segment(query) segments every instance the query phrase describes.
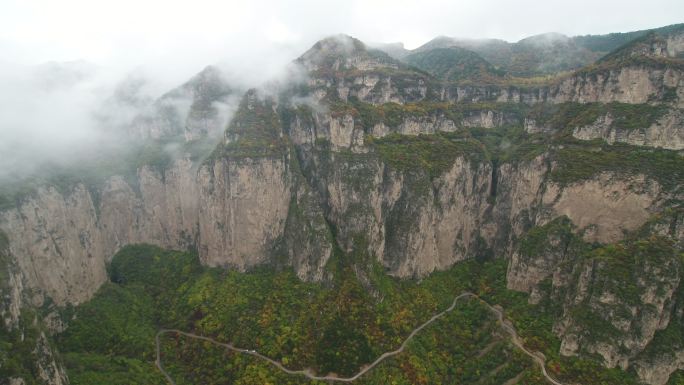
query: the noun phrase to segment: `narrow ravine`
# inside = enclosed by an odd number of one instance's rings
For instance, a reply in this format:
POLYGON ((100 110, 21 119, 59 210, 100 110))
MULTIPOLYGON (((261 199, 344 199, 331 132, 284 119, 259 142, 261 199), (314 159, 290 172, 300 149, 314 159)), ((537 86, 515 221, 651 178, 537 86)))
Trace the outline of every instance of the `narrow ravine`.
POLYGON ((164 368, 161 361, 160 344, 160 338, 163 334, 172 333, 209 342, 235 352, 250 355, 266 361, 285 373, 292 375, 300 375, 312 380, 323 381, 353 382, 386 359, 402 353, 412 338, 423 329, 454 309, 459 300, 468 297, 477 299, 496 315, 500 325, 511 337, 511 342, 536 362, 540 366, 543 376, 551 383, 555 385, 565 385, 549 375, 545 366, 545 359, 542 353, 529 351, 524 345, 512 323, 506 319, 501 309, 491 305, 473 293, 465 292, 456 296, 450 306, 443 311, 433 316, 427 321, 415 328, 403 342, 398 349, 384 353, 371 363, 363 368, 357 373, 351 377, 325 376, 317 376, 309 369, 294 370, 284 367, 281 363, 263 355, 254 350, 245 349, 233 346, 232 344, 219 342, 211 338, 175 329, 162 329, 155 335, 156 351, 156 359, 155 364, 170 385, 176 385, 175 381, 164 368))

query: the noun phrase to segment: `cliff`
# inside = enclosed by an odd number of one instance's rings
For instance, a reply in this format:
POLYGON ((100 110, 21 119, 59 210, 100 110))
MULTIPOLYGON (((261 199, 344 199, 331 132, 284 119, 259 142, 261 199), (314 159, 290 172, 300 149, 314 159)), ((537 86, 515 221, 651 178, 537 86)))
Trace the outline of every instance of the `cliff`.
MULTIPOLYGON (((3 317, 12 325, 29 306, 18 300, 20 293, 31 293, 31 306, 79 304, 89 299, 107 279, 106 265, 115 252, 127 244, 148 243, 172 249, 195 248, 203 264, 245 270, 264 264, 293 267, 302 280, 325 281, 337 249, 342 256, 366 255, 357 261, 360 274, 374 262, 396 277, 421 277, 469 258, 509 258, 508 287, 554 298, 562 305, 554 332, 562 338, 561 354, 599 354, 607 366, 633 367, 650 383, 662 383, 655 367, 681 368, 681 349, 659 361, 641 359, 658 332, 668 327, 680 282, 681 223, 675 232, 644 244, 625 238, 682 200, 683 162, 679 153, 660 149, 682 149, 681 110, 683 99, 681 63, 607 62, 575 73, 552 84, 534 88, 510 86, 463 86, 447 84, 346 36, 322 40, 294 63, 309 74, 304 84, 286 85, 275 94, 247 91, 212 154, 198 159, 187 152, 164 166, 144 165, 133 176, 111 175, 97 185, 77 183, 64 188, 44 186, 19 200, 17 206, 0 212, 0 230, 7 234, 11 265, 4 294, 3 317), (615 263, 635 257, 623 276, 613 276, 615 263), (595 319, 581 318, 586 311, 597 316, 609 332, 593 329, 595 319), (542 293, 539 283, 552 279, 552 292, 542 293), (629 303, 615 292, 629 289, 629 303), (656 250, 661 259, 648 259, 656 250), (604 247, 586 251, 589 244, 604 247), (607 262, 601 253, 613 253, 607 262), (608 142, 597 146, 597 137, 608 142)), ((146 122, 140 132, 143 137, 183 136, 187 139, 210 137, 220 119, 214 102, 232 93, 224 85, 214 89, 211 70, 180 89, 193 95, 192 107, 184 116, 186 127, 146 122)))

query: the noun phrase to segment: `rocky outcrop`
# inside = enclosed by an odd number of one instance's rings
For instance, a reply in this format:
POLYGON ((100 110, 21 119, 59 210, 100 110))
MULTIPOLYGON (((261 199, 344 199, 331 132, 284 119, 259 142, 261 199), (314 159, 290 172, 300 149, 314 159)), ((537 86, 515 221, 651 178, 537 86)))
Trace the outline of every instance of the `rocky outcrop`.
POLYGON ((383 264, 388 267, 392 274, 403 277, 412 276, 422 276, 436 270, 442 270, 474 254, 478 244, 479 228, 488 207, 487 198, 490 187, 491 166, 487 164, 478 164, 464 158, 459 158, 448 171, 435 180, 431 181, 406 174, 400 178, 390 174, 390 189, 383 194, 387 199, 383 205, 386 209, 384 225, 385 239, 383 264))
MULTIPOLYGON (((106 280, 106 263, 124 244, 149 243, 172 249, 195 248, 203 264, 245 270, 264 264, 292 267, 302 280, 325 280, 329 275, 326 266, 335 253, 352 260, 359 271, 376 262, 396 277, 421 277, 473 256, 509 256, 508 287, 541 296, 539 282, 552 280, 552 296, 562 307, 562 317, 554 329, 562 339, 562 354, 599 354, 609 366, 628 367, 668 323, 671 302, 679 282, 681 266, 676 258, 639 258, 625 276, 612 276, 624 267, 601 255, 578 259, 586 243, 617 243, 636 231, 666 204, 680 198, 647 176, 604 172, 578 178, 564 185, 552 178, 559 165, 554 156, 564 142, 523 154, 507 153, 508 137, 494 144, 474 141, 477 131, 465 127, 492 128, 522 123, 528 107, 519 104, 611 102, 635 103, 668 102, 670 107, 682 104, 682 76, 678 69, 629 65, 575 73, 554 85, 541 87, 437 86, 426 74, 412 69, 347 37, 323 40, 296 62, 308 71, 306 98, 294 101, 289 89, 272 99, 252 90, 244 97, 215 152, 201 162, 186 154, 162 169, 143 165, 132 175, 111 176, 98 186, 79 184, 63 189, 47 186, 24 198, 17 207, 0 212, 0 229, 7 234, 12 258, 0 309, 5 325, 16 325, 26 292, 32 306, 77 304, 89 299, 106 280), (425 151, 425 142, 439 137, 446 153, 425 151), (518 104, 500 111, 495 103, 472 104, 483 100, 518 104), (442 101, 466 102, 464 108, 445 109, 442 101), (390 102, 395 103, 380 111, 371 109, 390 102)), ((151 120, 140 120, 136 136, 156 138, 183 137, 189 141, 208 136, 223 124, 217 102, 225 102, 230 93, 210 71, 160 100, 151 120), (190 100, 187 114, 174 104, 190 100)), ((619 128, 609 114, 572 132, 578 138, 682 149, 681 110, 673 109, 649 127, 639 130, 619 128)), ((559 133, 530 117, 523 122, 528 134, 559 133)), ((39 375, 60 381, 58 365, 50 360, 40 363, 39 375)), ((662 226, 658 234, 682 233, 681 224, 662 226)), ((60 328, 59 320, 47 320, 47 330, 60 328)), ((549 143, 533 142, 537 148, 549 143)))
POLYGON ((682 85, 683 78, 681 71, 674 69, 656 69, 630 66, 584 74, 580 73, 567 79, 550 89, 549 100, 556 103, 573 101, 581 103, 594 102, 618 102, 634 104, 645 103, 660 96, 664 87, 678 87, 682 85))
POLYGON ((0 328, 3 338, 0 348, 0 366, 10 378, 4 380, 10 383, 21 384, 38 382, 49 385, 60 385, 67 384, 68 380, 64 369, 55 350, 44 332, 45 325, 38 316, 37 305, 31 295, 31 290, 25 286, 26 280, 23 273, 16 264, 16 259, 11 255, 5 234, 0 230, 0 313, 2 317, 0 328), (14 355, 21 351, 28 355, 18 358, 14 355), (27 347, 31 352, 26 352, 27 347))
MULTIPOLYGON (((525 234, 512 254, 508 267, 506 280, 508 288, 515 290, 533 293, 537 288, 538 284, 552 275, 559 265, 575 258, 581 251, 581 243, 577 241, 577 237, 573 232, 572 222, 565 216, 557 218, 553 221, 542 226, 537 227, 525 234)), ((530 298, 539 298, 536 294, 530 298)))
POLYGON ((654 359, 637 361, 634 366, 637 374, 641 380, 645 383, 653 385, 663 385, 667 384, 670 377, 675 371, 680 370, 684 367, 684 351, 678 351, 658 357, 654 359))
POLYGON ((671 373, 682 368, 681 352, 683 348, 680 337, 682 300, 681 279, 682 275, 681 246, 682 239, 680 210, 675 210, 654 216, 643 226, 633 231, 628 239, 619 243, 598 247, 582 240, 583 233, 566 217, 560 217, 542 226, 535 227, 524 236, 513 254, 508 271, 508 286, 514 289, 531 292, 530 301, 535 302, 545 296, 558 305, 559 313, 553 331, 561 337, 560 354, 565 355, 599 355, 608 367, 633 368, 644 383, 661 385, 666 383, 671 373), (551 282, 548 289, 540 289, 539 283, 547 279, 551 282))
POLYGON ((616 142, 625 143, 633 145, 657 147, 674 150, 680 150, 684 149, 684 115, 681 109, 673 109, 653 124, 648 127, 638 128, 623 128, 614 125, 614 118, 609 114, 600 117, 597 121, 590 125, 576 128, 573 131, 573 136, 578 139, 585 140, 602 139, 611 144, 616 142))
POLYGON ((107 180, 100 191, 90 191, 81 183, 62 193, 53 187, 44 187, 23 201, 19 207, 0 213, 0 227, 9 237, 12 254, 22 256, 16 260, 29 288, 39 289, 36 300, 39 307, 45 295, 58 304, 72 303, 76 304, 89 299, 106 279, 105 263, 122 246, 133 243, 151 243, 170 248, 183 248, 195 244, 197 237, 198 206, 195 176, 196 168, 188 158, 178 160, 170 169, 162 173, 147 167, 141 168, 133 184, 119 175, 107 180))
POLYGON ((24 299, 24 279, 20 269, 18 268, 16 259, 10 254, 9 247, 9 240, 4 233, 0 230, 0 317, 2 317, 2 326, 7 329, 11 330, 19 326, 22 303, 24 299))
POLYGON ((564 288, 563 315, 553 330, 562 337, 560 354, 573 355, 583 352, 600 355, 608 367, 628 368, 631 360, 644 350, 653 339, 656 331, 667 328, 674 296, 680 283, 681 262, 672 249, 662 245, 660 240, 649 240, 615 249, 600 249, 591 254, 597 258, 584 259, 567 271, 571 274, 564 277, 561 271, 554 279, 554 286, 564 288))
POLYGON ((129 129, 130 136, 135 140, 146 139, 159 139, 173 137, 181 137, 188 141, 198 140, 203 138, 219 136, 228 122, 228 118, 237 105, 237 98, 241 95, 242 91, 229 84, 220 70, 216 67, 208 66, 183 85, 167 93, 157 100, 151 107, 134 118, 129 129))
POLYGON ((528 105, 543 103, 564 103, 569 102, 586 103, 597 102, 604 103, 617 102, 635 104, 657 101, 670 101, 679 108, 684 107, 684 98, 682 93, 684 78, 679 67, 653 67, 635 64, 626 66, 608 67, 577 72, 562 79, 553 84, 533 87, 503 86, 446 86, 441 93, 442 100, 459 103, 495 102, 504 103, 522 103, 528 105))
POLYGON ((311 171, 321 173, 308 176, 313 180, 321 180, 319 187, 328 207, 328 218, 336 231, 337 242, 344 251, 352 252, 360 245, 366 245, 368 253, 376 257, 387 269, 390 274, 401 277, 422 276, 438 269, 443 269, 468 256, 475 248, 480 220, 487 206, 486 199, 490 181, 491 170, 488 165, 475 163, 465 158, 458 158, 448 172, 433 180, 423 172, 400 172, 390 169, 373 157, 360 156, 356 159, 342 161, 334 154, 320 154, 307 162, 327 163, 328 169, 311 171))
POLYGON ((267 262, 275 243, 282 234, 288 214, 292 188, 285 160, 268 158, 254 159, 247 158, 239 161, 219 160, 202 167, 199 172, 198 183, 200 190, 199 253, 203 263, 210 266, 226 266, 243 270, 250 267, 267 262))
POLYGON ((311 95, 317 103, 324 99, 341 100, 345 102, 352 98, 373 104, 417 102, 424 99, 433 92, 429 77, 424 73, 412 70, 402 63, 379 51, 367 49, 363 43, 349 36, 340 35, 321 40, 294 62, 310 75, 306 84, 311 90, 311 95))
MULTIPOLYGON (((38 190, 35 196, 25 201, 19 208, 3 213, 2 228, 9 236, 12 253, 21 257, 16 260, 25 277, 30 288, 43 288, 44 294, 61 304, 71 301, 78 303, 88 299, 101 284, 106 281, 104 250, 105 244, 100 240, 95 209, 90 194, 83 185, 78 185, 68 194, 63 195, 53 187, 42 188, 38 190)), ((41 298, 36 305, 42 304, 41 298)))
POLYGON ((283 236, 285 241, 281 253, 288 256, 287 266, 293 266, 300 280, 321 281, 330 273, 324 269, 332 255, 334 247, 334 240, 323 211, 323 206, 318 196, 304 180, 304 178, 298 175, 295 190, 288 209, 288 215, 283 236))
POLYGON ((41 331, 34 353, 38 358, 36 362, 38 377, 43 383, 51 385, 65 385, 69 383, 64 369, 55 359, 55 353, 54 349, 50 344, 45 334, 41 331))
POLYGON ((645 223, 656 209, 657 204, 660 197, 660 186, 643 176, 635 176, 628 179, 621 178, 609 173, 603 173, 593 179, 563 187, 553 183, 548 184, 542 201, 552 209, 551 217, 562 215, 567 216, 580 229, 584 231, 584 239, 590 242, 613 243, 622 239, 627 232, 634 231, 645 223))

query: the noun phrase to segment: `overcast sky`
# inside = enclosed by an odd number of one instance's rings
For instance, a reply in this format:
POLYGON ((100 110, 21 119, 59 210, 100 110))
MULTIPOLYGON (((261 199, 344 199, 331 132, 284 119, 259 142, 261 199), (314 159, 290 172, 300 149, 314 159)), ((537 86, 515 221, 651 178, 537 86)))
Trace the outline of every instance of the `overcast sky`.
POLYGON ((273 77, 287 64, 324 36, 342 33, 351 35, 367 42, 404 42, 407 48, 414 48, 439 35, 476 38, 500 38, 511 41, 546 32, 560 32, 568 35, 604 33, 652 28, 684 21, 684 0, 576 0, 572 1, 538 0, 344 0, 246 1, 214 0, 0 0, 0 178, 9 171, 23 173, 24 168, 65 159, 88 148, 97 150, 113 138, 102 134, 101 120, 93 117, 104 114, 119 125, 139 111, 111 103, 112 90, 128 75, 147 80, 137 96, 142 100, 152 100, 164 92, 180 84, 209 64, 223 63, 233 76, 251 87, 273 77), (77 63, 40 65, 49 61, 77 63))
POLYGON ((15 63, 38 63, 50 60, 62 61, 82 59, 102 65, 127 67, 138 66, 150 67, 161 76, 182 77, 195 72, 205 65, 223 60, 238 60, 245 68, 253 68, 253 61, 270 61, 280 61, 295 57, 319 38, 331 34, 346 33, 366 41, 389 42, 402 41, 409 48, 413 48, 438 35, 461 37, 492 37, 515 41, 530 35, 546 32, 560 32, 568 35, 595 34, 651 28, 684 21, 684 0, 576 0, 572 1, 538 0, 422 0, 418 1, 398 0, 303 0, 287 1, 265 0, 234 1, 226 0, 109 0, 1 0, 0 5, 0 60, 15 63))

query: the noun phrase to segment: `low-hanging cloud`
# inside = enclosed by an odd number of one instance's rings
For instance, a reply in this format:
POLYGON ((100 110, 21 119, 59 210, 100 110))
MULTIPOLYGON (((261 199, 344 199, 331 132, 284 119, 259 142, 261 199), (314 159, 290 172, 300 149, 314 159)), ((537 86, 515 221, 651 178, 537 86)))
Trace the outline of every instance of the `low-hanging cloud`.
MULTIPOLYGON (((647 8, 638 0, 590 1, 462 1, 436 0, 414 1, 398 0, 292 1, 258 0, 247 2, 200 0, 193 2, 123 0, 103 3, 84 0, 5 0, 0 6, 0 176, 29 173, 48 164, 72 162, 80 157, 121 144, 136 117, 149 111, 164 93, 180 85, 209 65, 218 65, 228 82, 241 89, 287 81, 295 77, 286 66, 322 37, 342 33, 349 34, 367 42, 403 42, 411 49, 438 35, 472 38, 494 37, 514 41, 533 34, 555 31, 570 35, 643 29, 679 22, 676 17, 684 13, 684 3, 673 0, 653 0, 647 8)), ((233 107, 233 102, 216 106, 226 120, 233 107)))

